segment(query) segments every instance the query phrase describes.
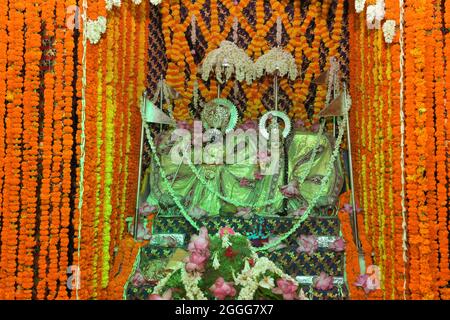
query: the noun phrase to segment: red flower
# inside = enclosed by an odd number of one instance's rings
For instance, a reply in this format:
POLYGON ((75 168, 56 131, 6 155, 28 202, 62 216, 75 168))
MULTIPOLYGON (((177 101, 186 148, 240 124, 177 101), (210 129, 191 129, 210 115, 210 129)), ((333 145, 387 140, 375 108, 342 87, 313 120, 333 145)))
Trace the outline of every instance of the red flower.
POLYGON ((225 252, 225 255, 226 257, 231 259, 235 257, 238 254, 230 247, 228 247, 225 252))

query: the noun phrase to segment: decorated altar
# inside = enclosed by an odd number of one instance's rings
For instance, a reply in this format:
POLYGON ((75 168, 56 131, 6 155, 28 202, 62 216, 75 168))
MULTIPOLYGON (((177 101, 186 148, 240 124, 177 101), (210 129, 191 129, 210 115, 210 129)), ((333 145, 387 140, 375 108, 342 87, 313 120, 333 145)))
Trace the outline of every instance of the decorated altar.
MULTIPOLYGON (((317 84, 323 81, 327 88, 326 97, 317 124, 308 128, 302 120, 296 121, 280 108, 280 82, 286 77, 293 82, 297 80, 298 72, 294 56, 281 47, 282 34, 277 34, 277 45, 254 61, 232 41, 224 41, 206 55, 199 68, 202 81, 217 80, 217 98, 207 101, 199 101, 199 83, 194 83, 193 109, 199 110, 199 117, 178 123, 174 116, 174 106, 182 96, 161 77, 153 98, 143 97, 141 108, 143 123, 141 144, 148 143, 151 163, 143 171, 137 202, 139 209, 129 229, 136 239, 149 240, 149 244, 141 249, 123 296, 132 299, 158 296, 158 288, 166 281, 172 282, 169 271, 175 264, 181 268, 181 280, 186 288, 169 288, 168 294, 181 290, 189 299, 199 298, 206 299, 205 295, 197 295, 188 289, 193 285, 183 265, 188 257, 186 249, 192 250, 194 234, 200 229, 206 242, 206 233, 227 230, 240 237, 238 248, 232 248, 232 242, 223 244, 227 254, 235 249, 240 253, 246 245, 248 254, 236 259, 272 265, 266 272, 275 272, 295 289, 291 298, 345 298, 348 290, 344 275, 345 263, 342 254, 346 244, 341 236, 337 214, 339 207, 338 199, 343 190, 345 177, 340 149, 346 129, 351 100, 347 92, 339 61, 334 56, 330 60, 330 69, 316 80, 317 84), (230 100, 221 97, 222 89, 230 81, 234 81, 235 87, 241 82, 251 83, 265 77, 273 77, 273 106, 258 119, 242 121, 237 106, 230 100), (323 221, 335 229, 327 232, 323 221), (307 220, 311 228, 300 229, 307 220), (289 270, 292 280, 286 280, 287 275, 284 270, 289 270), (325 281, 327 286, 315 285, 325 281), (176 128, 167 130, 167 126, 176 128)), ((213 254, 216 260, 196 271, 191 280, 195 283, 202 282, 212 267, 222 282, 232 284, 242 265, 232 265, 233 273, 221 274, 220 250, 213 253, 191 252, 191 259, 207 259, 213 254)), ((231 294, 229 298, 251 299, 256 292, 249 289, 249 284, 241 283, 242 292, 251 291, 244 295, 231 294)), ((251 272, 256 266, 246 265, 243 272, 251 272)), ((277 30, 282 30, 282 19, 276 21, 277 30)), ((275 298, 266 292, 258 298, 275 298)), ((264 271, 252 280, 258 282, 264 271)))
POLYGON ((450 295, 449 245, 449 115, 447 103, 450 86, 450 0, 103 0, 1 0, 0 9, 0 299, 77 300, 100 299, 150 300, 241 300, 448 299, 450 295))

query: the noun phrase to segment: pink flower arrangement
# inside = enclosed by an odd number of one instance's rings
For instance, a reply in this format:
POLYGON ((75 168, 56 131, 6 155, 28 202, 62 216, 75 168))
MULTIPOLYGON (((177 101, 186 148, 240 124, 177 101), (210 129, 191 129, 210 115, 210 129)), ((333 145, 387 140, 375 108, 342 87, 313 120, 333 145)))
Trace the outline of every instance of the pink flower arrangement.
POLYGON ((299 195, 298 184, 296 180, 292 181, 288 184, 280 188, 282 194, 287 198, 291 198, 298 197, 299 195))
POLYGON ((318 249, 318 242, 317 238, 313 235, 308 236, 304 235, 301 235, 297 240, 297 242, 299 246, 296 251, 299 253, 302 252, 308 253, 306 254, 311 255, 318 249))
POLYGON ((208 255, 197 252, 193 252, 189 256, 185 267, 187 272, 203 272, 205 269, 206 264, 209 257, 209 253, 208 255))
POLYGON ((333 276, 328 276, 326 273, 322 272, 321 272, 319 276, 320 277, 316 277, 313 282, 314 286, 317 290, 323 290, 321 291, 331 290, 333 287, 333 283, 334 279, 333 276))
POLYGON ((209 244, 210 244, 208 232, 206 228, 202 227, 200 231, 199 235, 194 235, 191 240, 188 246, 188 251, 190 252, 190 256, 186 259, 186 263, 185 267, 187 272, 203 272, 205 268, 207 262, 210 255, 209 244))
POLYGON ((205 227, 201 227, 199 235, 196 235, 192 236, 191 240, 188 246, 188 251, 192 253, 196 252, 200 252, 202 253, 206 251, 209 251, 209 237, 207 229, 205 227))
POLYGON ((215 297, 219 300, 223 300, 227 297, 234 297, 236 294, 236 290, 235 290, 233 282, 225 282, 225 280, 221 277, 219 277, 215 282, 215 284, 211 286, 209 290, 211 291, 214 296, 215 297))
POLYGON ((169 289, 161 296, 157 294, 151 294, 148 299, 151 300, 172 300, 172 291, 173 290, 169 289))
POLYGON ((337 239, 334 242, 329 245, 329 249, 330 249, 336 252, 340 252, 344 251, 346 246, 345 247, 345 242, 343 238, 341 237, 337 239))
POLYGON ((296 284, 289 280, 286 280, 281 278, 276 281, 277 287, 273 288, 272 291, 273 293, 283 295, 283 299, 286 300, 294 300, 298 297, 296 292, 298 288, 296 284))
POLYGON ((221 239, 224 235, 228 234, 229 235, 234 235, 235 233, 233 229, 229 227, 224 227, 219 230, 219 235, 221 239))

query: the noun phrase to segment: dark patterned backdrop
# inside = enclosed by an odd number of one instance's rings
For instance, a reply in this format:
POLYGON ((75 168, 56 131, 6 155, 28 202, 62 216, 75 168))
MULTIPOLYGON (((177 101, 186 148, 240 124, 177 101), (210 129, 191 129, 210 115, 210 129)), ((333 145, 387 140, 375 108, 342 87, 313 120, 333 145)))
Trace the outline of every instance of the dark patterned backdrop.
MULTIPOLYGON (((343 74, 348 75, 348 48, 347 1, 343 0, 301 0, 228 0, 173 0, 164 2, 158 7, 152 7, 150 28, 148 89, 152 95, 162 73, 170 85, 174 86, 184 97, 177 101, 174 114, 179 119, 191 119, 198 116, 200 110, 194 110, 192 101, 194 82, 198 79, 202 100, 209 100, 217 95, 216 81, 203 82, 197 75, 197 69, 207 53, 216 48, 224 38, 235 42, 255 60, 277 44, 277 20, 281 19, 281 45, 287 50, 294 54, 301 76, 294 82, 283 79, 280 85, 280 109, 288 112, 291 117, 302 120, 307 124, 317 121, 317 112, 323 108, 326 90, 324 85, 316 85, 313 80, 326 68, 330 57, 335 55, 341 61, 343 74), (237 17, 237 33, 233 25, 237 17), (191 34, 195 29, 195 39, 191 34)), ((272 79, 267 77, 250 86, 229 81, 223 89, 222 96, 227 97, 239 107, 241 118, 255 118, 273 107, 273 94, 272 79)))

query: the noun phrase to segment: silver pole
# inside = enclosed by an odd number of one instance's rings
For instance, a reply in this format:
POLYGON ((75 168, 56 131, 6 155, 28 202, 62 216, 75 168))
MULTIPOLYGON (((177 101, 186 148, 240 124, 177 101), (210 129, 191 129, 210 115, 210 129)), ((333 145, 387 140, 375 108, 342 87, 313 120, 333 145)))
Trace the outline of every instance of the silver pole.
MULTIPOLYGON (((163 81, 163 77, 161 74, 160 81, 160 90, 159 94, 160 102, 160 110, 163 110, 164 100, 164 96, 163 81)), ((160 134, 162 131, 162 124, 160 124, 160 134)))
MULTIPOLYGON (((361 245, 359 239, 358 226, 357 219, 356 202, 355 198, 354 181, 353 172, 352 157, 352 153, 351 140, 349 116, 347 116, 347 121, 346 125, 347 135, 349 167, 349 175, 351 187, 351 195, 352 207, 353 211, 352 218, 354 233, 355 242, 359 252, 360 254, 362 251, 361 245)), ((345 90, 344 93, 345 95, 345 90)))
MULTIPOLYGON (((144 123, 145 119, 143 117, 141 120, 141 131, 140 150, 140 154, 138 172, 138 183, 136 201, 136 208, 134 220, 133 233, 134 239, 137 240, 138 223, 139 217, 140 200, 141 186, 142 167, 143 157, 144 135, 144 123)), ((142 114, 145 114, 146 107, 147 101, 147 94, 145 90, 143 95, 144 101, 143 111, 142 114)))
POLYGON ((278 71, 275 71, 274 80, 274 88, 275 104, 275 110, 278 111, 278 80, 278 71))

